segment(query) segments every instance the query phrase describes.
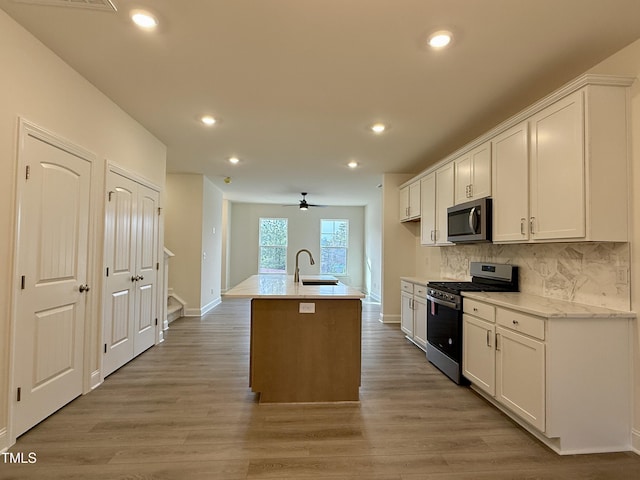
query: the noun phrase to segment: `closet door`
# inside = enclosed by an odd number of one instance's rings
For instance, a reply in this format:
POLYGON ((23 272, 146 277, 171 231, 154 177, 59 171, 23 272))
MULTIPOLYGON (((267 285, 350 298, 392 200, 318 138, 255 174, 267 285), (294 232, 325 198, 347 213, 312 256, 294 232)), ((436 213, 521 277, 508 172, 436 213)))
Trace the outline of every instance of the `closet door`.
POLYGON ((103 374, 107 376, 155 344, 157 309, 158 241, 159 224, 158 217, 159 192, 118 173, 110 170, 107 176, 107 192, 105 234, 105 286, 103 328, 104 347, 103 374))
POLYGON ((134 324, 136 281, 137 214, 138 184, 123 176, 110 171, 107 176, 107 189, 105 239, 106 290, 104 297, 103 337, 104 345, 103 371, 105 377, 132 359, 134 355, 134 324))
POLYGON ((159 193, 142 185, 138 185, 137 208, 137 233, 136 256, 135 306, 134 357, 155 344, 155 334, 158 286, 158 232, 159 228, 158 213, 159 193))

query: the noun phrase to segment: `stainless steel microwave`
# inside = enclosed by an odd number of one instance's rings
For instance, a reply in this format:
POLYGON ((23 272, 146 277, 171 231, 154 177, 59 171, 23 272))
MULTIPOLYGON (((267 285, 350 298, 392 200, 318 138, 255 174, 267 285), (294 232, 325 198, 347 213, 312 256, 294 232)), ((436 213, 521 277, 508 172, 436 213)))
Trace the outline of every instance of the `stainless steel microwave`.
POLYGON ((492 224, 491 220, 492 214, 492 200, 488 197, 483 198, 450 207, 447 210, 447 241, 455 243, 468 243, 491 242, 492 238, 492 224))

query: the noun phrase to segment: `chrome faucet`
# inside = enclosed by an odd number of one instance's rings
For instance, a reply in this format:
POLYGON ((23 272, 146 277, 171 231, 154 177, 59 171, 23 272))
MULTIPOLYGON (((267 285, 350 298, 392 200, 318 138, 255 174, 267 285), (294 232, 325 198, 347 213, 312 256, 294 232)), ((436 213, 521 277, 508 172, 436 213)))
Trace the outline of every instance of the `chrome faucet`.
POLYGON ((299 273, 299 257, 300 253, 305 252, 309 255, 310 260, 310 264, 314 266, 315 262, 312 255, 310 251, 306 249, 300 249, 296 254, 295 260, 294 283, 298 283, 300 282, 299 273))

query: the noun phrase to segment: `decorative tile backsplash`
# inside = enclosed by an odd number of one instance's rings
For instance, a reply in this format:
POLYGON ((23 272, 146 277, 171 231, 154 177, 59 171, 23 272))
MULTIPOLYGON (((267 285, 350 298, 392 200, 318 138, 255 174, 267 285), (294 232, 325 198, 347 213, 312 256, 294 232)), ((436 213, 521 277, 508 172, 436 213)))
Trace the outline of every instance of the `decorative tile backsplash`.
POLYGON ((511 264, 519 266, 519 279, 521 292, 621 310, 630 310, 630 291, 629 280, 630 254, 629 243, 554 243, 552 244, 521 244, 515 245, 481 244, 459 245, 440 248, 440 273, 443 278, 469 279, 469 261, 486 261, 511 264))

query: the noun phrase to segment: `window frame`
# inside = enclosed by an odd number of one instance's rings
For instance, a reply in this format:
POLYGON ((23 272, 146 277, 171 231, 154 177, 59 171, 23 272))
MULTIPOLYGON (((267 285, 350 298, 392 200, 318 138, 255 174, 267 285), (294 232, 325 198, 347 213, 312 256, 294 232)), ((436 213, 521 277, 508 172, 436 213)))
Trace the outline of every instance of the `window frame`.
MULTIPOLYGON (((348 258, 349 250, 349 243, 350 223, 348 219, 340 218, 325 218, 320 220, 320 236, 319 240, 320 244, 320 273, 324 275, 344 276, 348 276, 349 266, 348 258), (344 246, 322 246, 323 226, 323 222, 343 222, 346 226, 346 240, 344 246), (332 250, 344 250, 344 272, 324 272, 323 252, 325 249, 332 250)), ((336 230, 334 227, 334 235, 336 230)))
POLYGON ((259 217, 258 226, 258 274, 287 274, 288 246, 288 234, 289 218, 285 217, 259 217), (286 236, 284 245, 280 245, 262 244, 262 226, 264 220, 272 220, 284 221, 285 225, 285 230, 286 236), (284 271, 263 271, 263 267, 261 262, 262 258, 262 248, 284 249, 284 271))

